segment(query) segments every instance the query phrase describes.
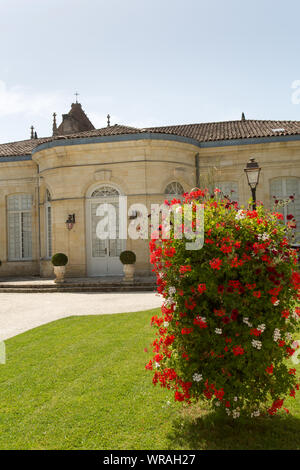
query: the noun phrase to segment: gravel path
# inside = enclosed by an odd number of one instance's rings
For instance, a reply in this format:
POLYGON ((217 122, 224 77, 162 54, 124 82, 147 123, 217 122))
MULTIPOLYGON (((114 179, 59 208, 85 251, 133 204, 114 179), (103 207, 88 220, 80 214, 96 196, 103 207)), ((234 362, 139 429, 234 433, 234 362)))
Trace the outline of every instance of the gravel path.
POLYGON ((139 311, 158 307, 162 304, 162 299, 158 294, 150 292, 139 292, 135 293, 32 293, 0 293, 0 341, 7 339, 25 331, 61 318, 76 315, 91 315, 108 314, 139 311))

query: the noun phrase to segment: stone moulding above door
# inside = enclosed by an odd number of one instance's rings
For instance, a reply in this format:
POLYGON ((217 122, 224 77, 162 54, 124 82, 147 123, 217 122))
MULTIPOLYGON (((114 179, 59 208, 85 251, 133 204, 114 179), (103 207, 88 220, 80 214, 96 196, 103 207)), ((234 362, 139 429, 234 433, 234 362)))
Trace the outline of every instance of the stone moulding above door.
POLYGON ((111 181, 112 171, 107 169, 105 170, 101 170, 97 171, 94 173, 94 177, 95 181, 111 181))

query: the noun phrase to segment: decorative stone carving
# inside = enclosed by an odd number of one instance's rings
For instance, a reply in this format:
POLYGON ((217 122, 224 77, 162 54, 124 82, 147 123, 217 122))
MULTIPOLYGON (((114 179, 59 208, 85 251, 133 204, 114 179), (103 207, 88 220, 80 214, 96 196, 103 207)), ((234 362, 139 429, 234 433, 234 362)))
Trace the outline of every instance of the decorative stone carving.
POLYGON ((113 171, 105 169, 107 170, 100 170, 95 172, 94 175, 94 179, 97 181, 110 181, 111 179, 112 172, 113 171))
POLYGON ((176 167, 174 170, 174 177, 177 179, 184 178, 186 172, 186 168, 182 167, 176 167))

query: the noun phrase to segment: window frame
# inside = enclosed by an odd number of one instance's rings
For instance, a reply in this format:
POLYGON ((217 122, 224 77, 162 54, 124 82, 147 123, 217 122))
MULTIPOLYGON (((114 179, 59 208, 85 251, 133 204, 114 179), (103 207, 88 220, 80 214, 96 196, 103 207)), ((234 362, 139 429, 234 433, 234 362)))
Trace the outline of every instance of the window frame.
POLYGON ((12 194, 7 196, 6 207, 7 233, 7 258, 8 262, 13 261, 31 261, 33 258, 33 237, 32 223, 33 219, 32 215, 33 203, 33 195, 29 193, 19 193, 17 194, 12 194), (14 214, 18 214, 18 227, 14 223, 14 232, 18 228, 19 232, 19 245, 18 250, 20 255, 16 257, 10 257, 10 243, 11 237, 10 228, 10 215, 14 214), (24 233, 26 232, 24 229, 24 214, 30 214, 30 244, 28 248, 30 252, 30 256, 24 256, 25 249, 24 242, 24 233), (22 203, 20 203, 22 196, 30 196, 31 200, 30 209, 9 209, 9 201, 15 198, 19 198, 19 206, 22 207, 22 203))

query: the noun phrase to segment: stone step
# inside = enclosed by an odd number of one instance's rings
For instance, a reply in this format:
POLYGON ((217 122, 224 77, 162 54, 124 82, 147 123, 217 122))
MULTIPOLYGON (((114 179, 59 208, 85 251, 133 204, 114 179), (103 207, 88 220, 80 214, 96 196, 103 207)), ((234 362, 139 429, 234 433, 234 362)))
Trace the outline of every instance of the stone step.
POLYGON ((50 286, 23 286, 22 287, 18 286, 12 286, 0 287, 0 293, 43 293, 64 292, 68 293, 77 292, 85 293, 90 292, 148 292, 154 292, 157 288, 153 285, 122 285, 114 286, 110 285, 86 286, 56 286, 58 285, 50 286))

